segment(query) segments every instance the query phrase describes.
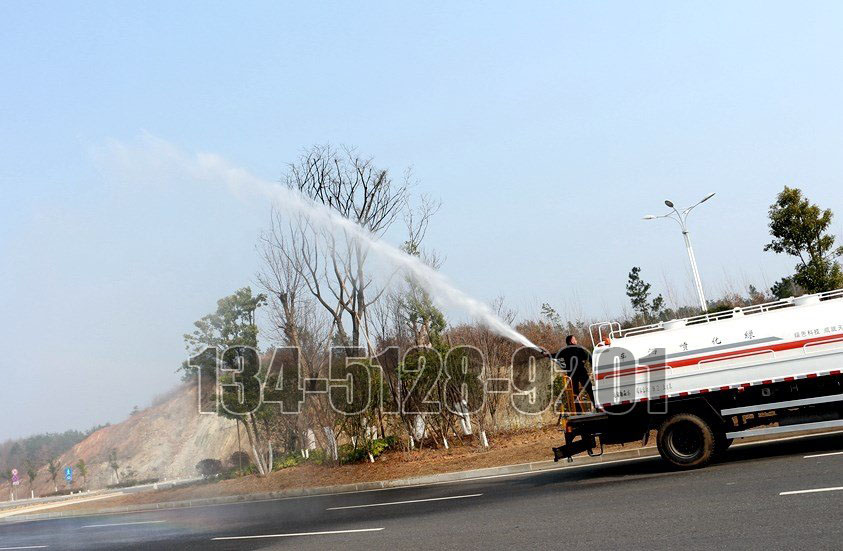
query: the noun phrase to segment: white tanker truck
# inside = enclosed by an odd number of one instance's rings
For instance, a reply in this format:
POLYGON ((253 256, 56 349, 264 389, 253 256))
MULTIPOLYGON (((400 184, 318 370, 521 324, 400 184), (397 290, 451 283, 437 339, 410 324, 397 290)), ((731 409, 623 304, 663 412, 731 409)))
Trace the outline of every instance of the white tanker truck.
POLYGON ((843 289, 623 330, 615 321, 592 325, 593 354, 592 369, 596 411, 568 417, 564 423, 565 444, 553 450, 556 461, 584 452, 599 456, 604 445, 647 440, 652 429, 657 431, 657 448, 664 459, 677 468, 700 468, 719 456, 737 438, 843 426, 843 289))

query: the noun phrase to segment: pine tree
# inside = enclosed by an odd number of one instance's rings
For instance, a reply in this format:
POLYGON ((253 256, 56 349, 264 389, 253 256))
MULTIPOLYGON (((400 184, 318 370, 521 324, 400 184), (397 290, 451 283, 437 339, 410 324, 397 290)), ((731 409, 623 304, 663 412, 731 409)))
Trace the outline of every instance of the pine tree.
POLYGON ((626 287, 626 293, 630 300, 634 311, 647 323, 651 322, 658 317, 664 306, 664 301, 661 295, 650 301, 650 294, 651 284, 644 281, 640 276, 641 267, 633 267, 628 275, 628 281, 626 287))

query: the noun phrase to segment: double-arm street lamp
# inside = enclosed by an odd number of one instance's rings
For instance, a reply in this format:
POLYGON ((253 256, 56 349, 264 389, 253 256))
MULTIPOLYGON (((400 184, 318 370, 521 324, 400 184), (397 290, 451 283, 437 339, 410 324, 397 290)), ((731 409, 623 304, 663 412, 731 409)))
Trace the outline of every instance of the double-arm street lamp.
POLYGON ((696 207, 714 196, 716 193, 711 193, 695 204, 680 211, 675 206, 673 202, 669 200, 664 201, 665 205, 673 211, 660 216, 652 215, 648 215, 643 218, 645 220, 652 220, 662 218, 669 218, 674 220, 680 225, 685 243, 698 296, 701 308, 703 312, 707 312, 707 306, 701 281, 690 239, 687 227, 687 218, 690 212, 696 207))

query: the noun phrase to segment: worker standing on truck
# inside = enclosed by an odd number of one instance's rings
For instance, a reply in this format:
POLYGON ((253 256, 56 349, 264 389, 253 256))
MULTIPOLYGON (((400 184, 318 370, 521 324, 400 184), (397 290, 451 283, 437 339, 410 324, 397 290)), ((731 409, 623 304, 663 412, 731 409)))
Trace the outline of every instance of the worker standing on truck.
POLYGON ((564 364, 563 369, 571 380, 576 397, 575 402, 583 414, 586 410, 581 401, 582 394, 585 392, 589 399, 591 405, 595 404, 590 377, 586 368, 586 363, 591 363, 591 354, 583 347, 578 345, 575 335, 568 335, 566 338, 566 346, 557 352, 554 357, 560 364, 564 364))

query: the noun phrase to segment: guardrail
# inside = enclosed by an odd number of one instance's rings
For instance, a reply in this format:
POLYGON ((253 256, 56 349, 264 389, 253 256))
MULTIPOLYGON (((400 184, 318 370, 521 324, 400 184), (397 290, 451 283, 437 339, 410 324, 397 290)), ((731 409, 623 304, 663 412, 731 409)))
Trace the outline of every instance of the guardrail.
POLYGON ((628 328, 621 328, 619 323, 606 321, 589 325, 593 347, 604 346, 603 340, 608 337, 610 340, 666 330, 672 326, 690 326, 711 323, 740 316, 754 315, 785 308, 797 308, 830 300, 843 298, 843 289, 829 291, 797 297, 791 297, 766 303, 742 307, 737 307, 733 309, 714 313, 707 313, 694 316, 628 328), (595 341, 595 329, 597 334, 597 338, 595 341))

